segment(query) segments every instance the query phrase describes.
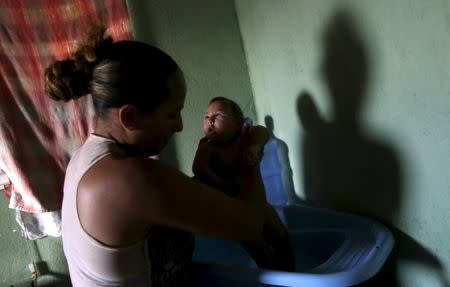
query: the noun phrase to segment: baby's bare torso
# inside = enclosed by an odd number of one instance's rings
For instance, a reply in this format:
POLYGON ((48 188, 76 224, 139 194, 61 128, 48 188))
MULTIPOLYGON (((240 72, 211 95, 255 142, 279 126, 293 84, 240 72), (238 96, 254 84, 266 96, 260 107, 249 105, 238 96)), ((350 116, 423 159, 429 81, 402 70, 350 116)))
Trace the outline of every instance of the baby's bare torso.
POLYGON ((239 137, 230 142, 222 145, 218 145, 208 142, 212 151, 211 153, 210 164, 215 173, 225 179, 235 180, 239 180, 242 172, 242 141, 239 137))

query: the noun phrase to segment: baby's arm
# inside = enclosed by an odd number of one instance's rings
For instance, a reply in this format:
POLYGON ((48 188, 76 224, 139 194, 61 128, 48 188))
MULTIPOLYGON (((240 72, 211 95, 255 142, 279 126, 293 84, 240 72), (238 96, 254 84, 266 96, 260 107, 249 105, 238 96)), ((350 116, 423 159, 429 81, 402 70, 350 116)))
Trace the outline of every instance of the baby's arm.
POLYGON ((251 126, 249 131, 248 140, 246 146, 244 150, 243 158, 245 165, 254 165, 259 164, 262 158, 265 144, 266 144, 270 137, 270 133, 267 128, 259 125, 257 126, 251 126))
POLYGON ((207 184, 217 188, 225 192, 226 193, 233 188, 232 184, 224 180, 216 174, 209 164, 211 159, 213 148, 206 140, 207 139, 202 139, 199 144, 196 153, 193 164, 192 170, 195 176, 195 178, 207 184))

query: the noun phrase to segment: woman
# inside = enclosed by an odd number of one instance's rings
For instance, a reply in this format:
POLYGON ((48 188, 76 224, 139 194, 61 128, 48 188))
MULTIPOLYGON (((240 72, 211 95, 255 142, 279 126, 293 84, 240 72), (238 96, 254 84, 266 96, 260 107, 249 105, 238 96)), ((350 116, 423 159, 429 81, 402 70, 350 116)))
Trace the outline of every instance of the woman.
POLYGON ((263 183, 257 166, 246 168, 239 198, 231 198, 150 157, 159 153, 174 133, 182 131, 183 125, 180 113, 185 102, 186 86, 182 71, 170 57, 159 49, 137 41, 125 41, 115 42, 109 37, 104 37, 105 27, 95 27, 91 32, 88 41, 70 58, 53 63, 45 72, 46 93, 53 99, 67 101, 91 94, 96 116, 94 132, 72 157, 66 172, 62 213, 62 239, 73 286, 187 286, 193 246, 193 233, 235 240, 252 240, 261 238, 263 221, 274 216, 266 207, 263 183))

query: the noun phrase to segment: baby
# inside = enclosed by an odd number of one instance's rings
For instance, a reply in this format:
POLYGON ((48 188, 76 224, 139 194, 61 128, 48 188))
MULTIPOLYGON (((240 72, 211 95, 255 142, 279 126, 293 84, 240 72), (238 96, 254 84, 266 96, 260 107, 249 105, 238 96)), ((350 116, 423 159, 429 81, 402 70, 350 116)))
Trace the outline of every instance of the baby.
POLYGON ((235 196, 239 186, 242 165, 258 165, 262 157, 264 146, 271 135, 266 128, 261 126, 250 126, 244 123, 244 119, 243 114, 239 106, 234 102, 226 98, 218 97, 210 101, 205 116, 203 126, 205 137, 201 139, 194 159, 193 170, 196 178, 229 194, 235 196))
MULTIPOLYGON (((210 101, 204 118, 203 127, 205 137, 200 140, 193 164, 194 178, 214 187, 233 197, 239 196, 242 167, 246 165, 259 165, 263 154, 264 146, 270 137, 270 133, 264 126, 251 126, 245 123, 242 111, 234 101, 223 97, 216 97, 210 101)), ((259 241, 243 241, 242 245, 255 261, 260 268, 293 271, 295 267, 295 260, 287 232, 274 208, 267 204, 268 214, 263 230, 263 239, 259 241)))

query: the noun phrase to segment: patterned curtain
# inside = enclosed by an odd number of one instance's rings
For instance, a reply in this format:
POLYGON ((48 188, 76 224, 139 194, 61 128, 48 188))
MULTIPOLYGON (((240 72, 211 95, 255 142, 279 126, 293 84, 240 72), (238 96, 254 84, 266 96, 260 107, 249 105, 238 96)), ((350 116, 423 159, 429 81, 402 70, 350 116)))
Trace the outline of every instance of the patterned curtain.
POLYGON ((65 168, 72 153, 87 137, 92 128, 92 104, 89 96, 67 103, 51 101, 44 93, 43 73, 46 67, 56 59, 61 59, 72 53, 80 41, 85 39, 89 25, 94 19, 104 23, 115 40, 128 39, 132 38, 125 0, 0 0, 0 169, 5 172, 11 183, 6 189, 6 193, 10 200, 9 208, 32 213, 59 210, 62 202, 63 184, 65 168))

